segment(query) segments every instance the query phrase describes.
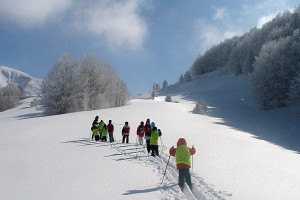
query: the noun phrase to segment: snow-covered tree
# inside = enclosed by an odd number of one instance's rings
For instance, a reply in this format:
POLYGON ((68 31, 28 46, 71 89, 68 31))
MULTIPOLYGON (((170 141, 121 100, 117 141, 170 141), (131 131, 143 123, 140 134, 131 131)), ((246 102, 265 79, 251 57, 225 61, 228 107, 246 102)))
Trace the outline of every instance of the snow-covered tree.
POLYGON ((0 111, 2 111, 13 108, 14 107, 19 104, 22 94, 21 90, 17 85, 13 83, 10 83, 5 86, 6 87, 0 88, 0 111))
POLYGON ((165 101, 166 102, 172 102, 172 97, 170 96, 166 96, 165 101))
POLYGON ((181 73, 179 80, 179 83, 182 84, 186 83, 185 82, 184 77, 181 73))
POLYGON ((204 99, 200 99, 200 100, 195 106, 195 107, 192 112, 195 114, 202 114, 202 115, 206 113, 208 109, 207 105, 204 99))
POLYGON ((184 84, 191 81, 192 79, 192 75, 191 71, 187 70, 189 71, 186 71, 184 75, 181 74, 179 79, 179 83, 181 84, 184 84))
POLYGON ((51 114, 58 114, 86 110, 93 110, 102 108, 106 108, 125 105, 129 97, 129 92, 126 85, 119 77, 110 65, 101 62, 91 56, 86 56, 78 63, 74 62, 73 57, 67 54, 54 66, 47 76, 42 86, 42 93, 41 104, 46 113, 51 114))
POLYGON ((159 90, 160 90, 160 84, 158 83, 153 83, 151 95, 152 98, 154 98, 159 90))
POLYGON ((71 55, 68 54, 63 56, 63 58, 56 64, 54 66, 48 74, 45 79, 42 85, 42 95, 41 102, 42 106, 47 114, 61 114, 65 113, 72 112, 73 105, 73 95, 76 95, 76 92, 74 92, 74 84, 76 80, 74 76, 74 72, 76 68, 76 64, 75 64, 71 55))
POLYGON ((165 88, 169 86, 169 84, 165 79, 162 84, 162 88, 165 88))
POLYGON ((287 105, 291 99, 290 97, 291 81, 297 76, 300 67, 299 56, 300 42, 299 40, 300 32, 296 30, 294 34, 291 38, 290 36, 274 41, 272 41, 262 47, 261 53, 254 64, 254 70, 252 74, 252 78, 254 87, 254 93, 257 99, 259 104, 265 109, 269 109, 283 106, 287 105))
POLYGON ((189 70, 185 72, 184 77, 184 82, 186 83, 191 81, 192 80, 192 76, 191 71, 190 72, 189 70))

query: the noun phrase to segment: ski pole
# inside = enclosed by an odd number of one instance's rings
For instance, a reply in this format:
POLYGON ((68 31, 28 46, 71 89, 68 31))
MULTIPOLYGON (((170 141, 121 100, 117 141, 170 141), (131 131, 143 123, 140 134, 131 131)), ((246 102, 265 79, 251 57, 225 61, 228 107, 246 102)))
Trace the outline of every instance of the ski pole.
POLYGON ((136 145, 136 151, 138 151, 138 136, 136 136, 136 143, 137 147, 136 145))
POLYGON ((161 184, 163 184, 164 179, 168 165, 171 155, 169 155, 169 156, 165 170, 161 184))
MULTIPOLYGON (((192 173, 193 171, 193 162, 194 164, 193 158, 193 154, 192 157, 192 173)), ((194 145, 192 145, 192 148, 194 148, 194 145)))
POLYGON ((163 155, 164 154, 164 150, 163 143, 161 136, 160 135, 161 145, 161 154, 163 155))

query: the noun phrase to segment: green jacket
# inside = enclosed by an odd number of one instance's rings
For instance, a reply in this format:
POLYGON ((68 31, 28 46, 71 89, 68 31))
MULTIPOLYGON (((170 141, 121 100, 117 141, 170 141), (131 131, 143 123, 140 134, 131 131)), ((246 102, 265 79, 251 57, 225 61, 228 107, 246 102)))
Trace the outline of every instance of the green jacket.
POLYGON ((176 147, 176 152, 175 156, 176 158, 176 162, 177 166, 179 164, 191 165, 191 161, 190 156, 191 156, 190 151, 188 146, 183 145, 176 147))
POLYGON ((105 123, 102 121, 99 123, 98 129, 101 130, 103 129, 105 123))
POLYGON ((157 131, 152 131, 151 134, 150 141, 150 145, 158 145, 159 136, 159 132, 157 131))
POLYGON ((108 135, 108 130, 107 129, 103 129, 102 132, 102 138, 103 136, 107 137, 108 135))

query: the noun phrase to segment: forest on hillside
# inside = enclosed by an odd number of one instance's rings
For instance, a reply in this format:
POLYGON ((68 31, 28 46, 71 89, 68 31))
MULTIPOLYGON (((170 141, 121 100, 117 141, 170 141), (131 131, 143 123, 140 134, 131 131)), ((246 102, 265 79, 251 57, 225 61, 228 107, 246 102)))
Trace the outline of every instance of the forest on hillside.
POLYGON ((287 11, 276 16, 273 20, 265 24, 260 28, 253 28, 248 32, 240 36, 236 36, 225 40, 209 49, 202 55, 196 58, 190 70, 193 76, 204 74, 217 70, 222 70, 236 75, 245 74, 249 75, 253 84, 253 92, 260 107, 264 109, 270 109, 285 106, 300 100, 300 5, 293 12, 287 11))

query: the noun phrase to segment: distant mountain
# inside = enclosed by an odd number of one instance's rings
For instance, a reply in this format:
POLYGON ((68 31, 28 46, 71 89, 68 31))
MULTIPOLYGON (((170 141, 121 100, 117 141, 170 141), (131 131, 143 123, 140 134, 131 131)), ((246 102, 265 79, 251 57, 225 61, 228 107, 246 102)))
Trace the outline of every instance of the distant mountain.
POLYGON ((42 79, 35 78, 25 73, 14 69, 9 67, 1 66, 0 67, 0 87, 4 87, 5 86, 9 83, 14 83, 24 90, 24 96, 27 97, 37 96, 40 92, 40 88, 42 83, 42 79))

